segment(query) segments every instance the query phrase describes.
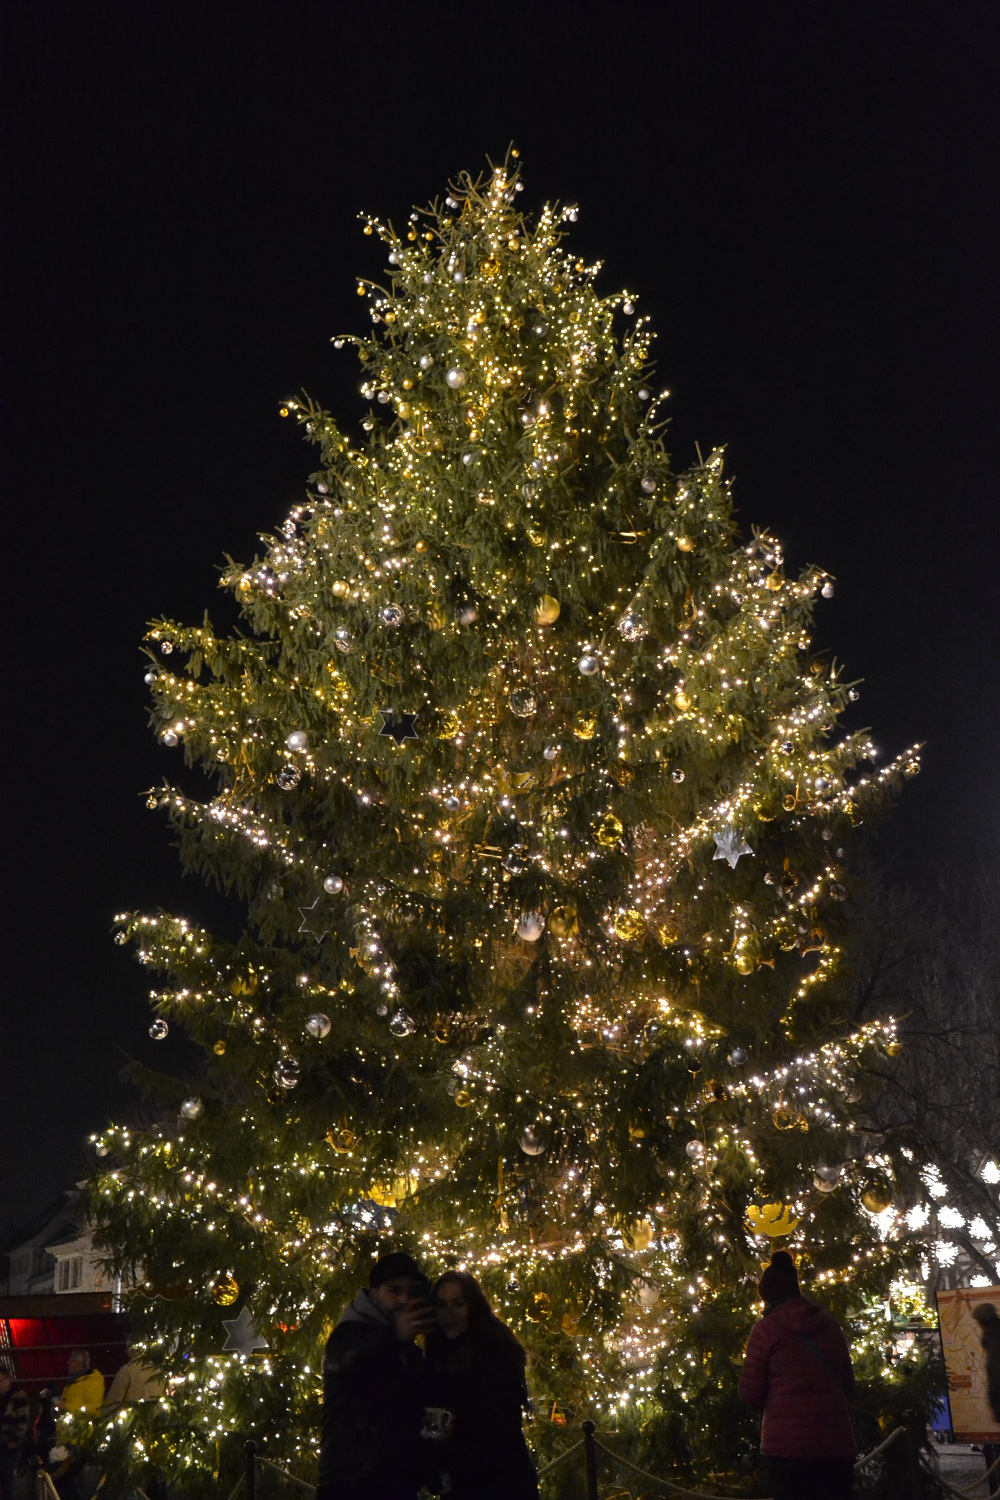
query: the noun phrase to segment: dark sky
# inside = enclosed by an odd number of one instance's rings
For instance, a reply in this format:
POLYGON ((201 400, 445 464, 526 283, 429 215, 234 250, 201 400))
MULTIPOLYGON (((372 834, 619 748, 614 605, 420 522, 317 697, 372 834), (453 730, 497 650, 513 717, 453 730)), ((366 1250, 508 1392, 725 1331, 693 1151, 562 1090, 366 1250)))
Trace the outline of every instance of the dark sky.
POLYGON ((148 736, 139 645, 148 616, 222 614, 215 570, 226 550, 243 559, 298 495, 313 455, 277 416, 279 398, 304 386, 349 422, 361 416, 356 363, 330 346, 332 334, 361 327, 352 276, 381 266, 354 217, 363 208, 400 221, 456 173, 520 145, 529 208, 552 196, 581 204, 577 244, 606 261, 605 289, 627 282, 659 329, 660 373, 673 392, 675 462, 726 442, 743 519, 777 529, 794 565, 813 560, 838 575, 836 600, 822 607, 820 637, 865 683, 860 706, 886 753, 925 739, 927 762, 883 836, 901 875, 930 880, 939 866, 997 868, 997 486, 1000 11, 993 1, 677 0, 479 5, 121 0, 35 1, 6 8, 3 60, 7 330, 4 801, 6 927, 0 1029, 0 1224, 31 1214, 86 1160, 82 1139, 128 1100, 117 1074, 129 1053, 162 1063, 170 1047, 149 1042, 145 975, 109 941, 115 911, 159 904, 203 917, 217 908, 198 883, 181 879, 160 818, 145 811, 140 793, 179 763, 148 736))

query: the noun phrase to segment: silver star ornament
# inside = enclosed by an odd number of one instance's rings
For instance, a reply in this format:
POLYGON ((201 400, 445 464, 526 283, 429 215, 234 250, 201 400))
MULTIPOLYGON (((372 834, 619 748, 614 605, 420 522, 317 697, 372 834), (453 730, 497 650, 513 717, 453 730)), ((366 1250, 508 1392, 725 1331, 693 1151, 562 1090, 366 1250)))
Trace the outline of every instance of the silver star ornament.
POLYGON ((267 1341, 263 1339, 254 1326, 249 1308, 245 1305, 238 1317, 232 1320, 223 1320, 222 1325, 226 1332, 226 1340, 223 1346, 223 1352, 234 1352, 245 1355, 251 1355, 255 1350, 268 1348, 267 1341))
POLYGON ((753 851, 736 828, 729 824, 720 832, 712 832, 716 847, 713 860, 726 860, 731 868, 735 869, 740 858, 744 855, 753 855, 753 851))

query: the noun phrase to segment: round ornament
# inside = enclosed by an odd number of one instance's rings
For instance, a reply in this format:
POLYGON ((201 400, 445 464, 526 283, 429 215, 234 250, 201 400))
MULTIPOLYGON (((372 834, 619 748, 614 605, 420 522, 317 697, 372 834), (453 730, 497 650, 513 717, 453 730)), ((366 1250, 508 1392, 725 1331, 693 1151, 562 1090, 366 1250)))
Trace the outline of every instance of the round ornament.
POLYGON ((353 635, 348 628, 341 626, 334 633, 334 644, 339 651, 345 654, 349 654, 354 651, 356 643, 353 635))
POLYGON ((314 1038, 320 1040, 324 1039, 331 1031, 331 1022, 329 1016, 324 1013, 314 1013, 307 1018, 305 1025, 307 1033, 314 1038))
POLYGON ((383 623, 388 627, 393 629, 397 628, 403 623, 404 617, 404 611, 400 605, 393 603, 384 607, 380 612, 380 617, 383 623))
POLYGON ((596 841, 604 847, 610 848, 616 846, 622 838, 624 830, 621 822, 615 814, 608 812, 592 822, 591 827, 596 841))
POLYGON ((699 1163, 704 1159, 705 1153, 705 1147, 702 1141, 696 1138, 691 1140, 686 1144, 685 1149, 687 1155, 692 1162, 699 1163))
POLYGON ((522 874, 528 865, 523 852, 519 849, 515 848, 508 851, 503 860, 503 867, 510 875, 515 876, 522 874))
POLYGON ((355 1143, 355 1135, 349 1128, 343 1127, 333 1132, 330 1132, 327 1138, 339 1154, 347 1154, 352 1150, 355 1143))
POLYGON ((328 894, 333 895, 341 893, 344 889, 344 880, 338 873, 330 873, 324 878, 323 885, 324 889, 328 894))
POLYGON ((459 732, 461 726, 457 715, 452 711, 445 711, 441 716, 438 723, 437 735, 439 739, 446 740, 454 738, 459 732))
POLYGON ((534 620, 539 625, 546 625, 553 624, 559 617, 561 610, 560 600, 549 594, 543 594, 537 602, 534 608, 534 620))
POLYGON ((581 674, 587 677, 595 675, 599 670, 599 662, 596 657, 589 653, 583 655, 578 662, 578 669, 581 674))
POLYGON ((677 784, 681 784, 685 779, 685 772, 680 768, 676 768, 672 771, 671 776, 672 780, 677 784))
POLYGON ((630 612, 624 615, 619 619, 617 628, 625 641, 633 642, 642 638, 647 632, 647 627, 644 621, 638 616, 630 612))
POLYGON ((792 1233, 799 1221, 792 1208, 787 1204, 778 1202, 759 1205, 752 1205, 747 1208, 747 1223, 752 1233, 765 1235, 769 1237, 782 1237, 792 1233))
POLYGON ((616 914, 614 920, 614 929, 617 936, 624 941, 636 941, 643 936, 646 924, 641 914, 636 909, 620 909, 616 914))
POLYGON ((455 365, 448 368, 446 375, 446 382, 449 388, 456 390, 461 388, 465 384, 467 376, 465 371, 460 365, 455 365))
POLYGON ((276 1083, 285 1090, 289 1090, 297 1086, 301 1073, 301 1066, 296 1058, 289 1056, 285 1056, 280 1058, 273 1070, 273 1076, 276 1083))
POLYGON ((162 744, 169 748, 175 747, 179 742, 179 738, 176 732, 172 729, 167 729, 160 736, 162 744))
POLYGON ((561 746, 557 745, 546 745, 543 750, 543 756, 548 762, 553 762, 558 758, 561 746))
POLYGON ((227 1043, 222 1039, 217 1039, 213 1045, 212 1050, 214 1055, 219 1056, 225 1055, 227 1043))
POLYGON ((814 1188, 823 1193, 833 1192, 841 1180, 841 1168, 837 1166, 821 1165, 816 1168, 813 1178, 814 1188))
POLYGON ((344 580, 335 580, 331 586, 334 597, 343 598, 349 594, 350 586, 348 582, 344 580))
POLYGON ((691 707, 692 700, 683 688, 679 688, 675 691, 673 700, 675 707, 681 712, 687 712, 691 707))
POLYGON ((240 1290, 239 1283, 231 1274, 227 1273, 217 1281, 212 1290, 212 1299, 217 1305, 225 1307, 233 1305, 239 1297, 240 1290))
POLYGON ((651 494, 655 492, 657 485, 656 477, 652 474, 648 474, 643 476, 640 482, 640 486, 643 492, 647 494, 651 494))
POLYGON ((654 1306, 660 1299, 660 1289, 658 1284, 651 1280, 640 1280, 637 1285, 637 1296, 641 1305, 647 1308, 654 1306))
POLYGON ((870 1184, 862 1193, 862 1202, 865 1208, 873 1214, 879 1214, 891 1207, 894 1200, 894 1195, 891 1185, 885 1181, 878 1181, 870 1184))
POLYGON ((735 1046, 728 1054, 727 1061, 730 1067, 739 1067, 745 1065, 748 1059, 748 1054, 746 1049, 740 1046, 735 1046))
POLYGON ((676 543, 678 550, 685 554, 689 554, 695 550, 695 543, 694 539, 684 533, 676 538, 676 543))
POLYGON ((821 589, 821 594, 823 598, 828 600, 834 597, 834 585, 830 582, 826 582, 821 589))
POLYGON ((453 1094, 455 1105, 461 1108, 468 1108, 472 1101, 471 1093, 466 1089, 460 1088, 453 1094))
POLYGON ((163 1018, 158 1016, 151 1024, 149 1028, 149 1036, 155 1041, 163 1040, 168 1035, 169 1029, 169 1023, 163 1018))
POLYGON ((458 606, 455 611, 455 617, 459 624, 464 625, 469 625, 475 622, 478 617, 478 606, 473 602, 469 601, 458 606))
POLYGON ((630 1139, 635 1140, 641 1140, 646 1138, 650 1133, 651 1128, 650 1123, 647 1119, 635 1119, 628 1122, 628 1131, 630 1139))
POLYGON ((420 369, 426 371, 433 367, 435 362, 433 355, 426 353, 419 357, 418 364, 420 369))
POLYGON ((538 704, 536 694, 529 689, 524 688, 516 690, 510 694, 509 703, 512 712, 519 717, 530 717, 537 712, 538 704))
POLYGON ((308 748, 308 738, 306 732, 301 730, 297 730, 292 732, 287 736, 286 743, 288 750, 294 753, 302 753, 308 748))
POLYGON ((597 718, 581 710, 576 716, 574 723, 574 736, 581 741, 588 741, 593 739, 597 732, 598 722, 597 718))
POLYGON ((302 771, 297 765, 289 764, 282 767, 276 778, 277 785, 283 790, 289 791, 295 788, 301 780, 302 771))
POLYGON ((530 942, 537 942, 542 934, 545 924, 545 918, 538 911, 526 911, 521 913, 516 922, 517 935, 525 941, 530 942))
POLYGON ((570 905, 560 905, 553 909, 549 918, 550 931, 558 938, 568 938, 576 934, 579 930, 578 914, 575 908, 570 905))
POLYGON ((416 1023, 413 1018, 404 1008, 400 1007, 392 1015, 389 1020, 388 1027, 391 1034, 396 1037, 404 1037, 412 1034, 416 1029, 416 1023))
POLYGON ((204 1111, 204 1106, 203 1102, 200 1098, 193 1096, 183 1101, 180 1107, 180 1113, 183 1118, 190 1121, 196 1121, 201 1117, 204 1111))
POLYGON ((447 811, 451 813, 459 811, 461 807, 461 802, 460 798, 453 794, 449 794, 444 800, 444 806, 447 811))
POLYGON ((542 1154, 546 1148, 544 1134, 540 1127, 535 1125, 528 1125, 521 1132, 519 1139, 519 1145, 522 1152, 529 1156, 536 1156, 542 1154))

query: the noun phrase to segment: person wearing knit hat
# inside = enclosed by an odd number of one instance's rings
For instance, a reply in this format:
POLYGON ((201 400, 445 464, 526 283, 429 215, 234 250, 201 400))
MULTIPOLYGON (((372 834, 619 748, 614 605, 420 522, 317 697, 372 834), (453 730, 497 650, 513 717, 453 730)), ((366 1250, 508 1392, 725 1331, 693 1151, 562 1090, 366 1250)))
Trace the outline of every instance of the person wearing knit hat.
POLYGON ((359 1291, 329 1336, 323 1362, 323 1413, 317 1500, 416 1500, 421 1481, 420 1429, 423 1412, 423 1356, 414 1340, 435 1324, 428 1286, 418 1262, 404 1252, 392 1252, 381 1257, 371 1266, 367 1287, 359 1291))
POLYGON ((760 1451, 769 1471, 774 1500, 849 1500, 856 1446, 849 1404, 856 1388, 847 1341, 839 1322, 801 1294, 795 1262, 787 1251, 776 1250, 757 1286, 765 1306, 765 1315, 751 1330, 739 1387, 740 1400, 763 1411, 760 1451))

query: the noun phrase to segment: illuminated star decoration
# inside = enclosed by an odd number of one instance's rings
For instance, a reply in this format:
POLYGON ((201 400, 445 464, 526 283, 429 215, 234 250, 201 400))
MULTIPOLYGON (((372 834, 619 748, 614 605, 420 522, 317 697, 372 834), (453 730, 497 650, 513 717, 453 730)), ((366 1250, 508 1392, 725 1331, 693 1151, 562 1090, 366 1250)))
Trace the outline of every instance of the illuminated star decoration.
POLYGON ((244 1306, 238 1317, 232 1320, 223 1320, 222 1326, 226 1331, 226 1340, 223 1346, 223 1352, 234 1352, 245 1355, 251 1355, 256 1349, 268 1349, 267 1341, 263 1339, 253 1325, 249 1307, 244 1306))
POLYGON ((410 738, 414 739, 418 738, 415 727, 416 713, 398 713, 391 708, 377 710, 383 722, 378 732, 379 736, 391 737, 398 747, 403 741, 410 738))
POLYGON ((713 856, 713 860, 725 860, 729 863, 730 867, 735 869, 741 856, 748 854, 753 856, 753 851, 740 834, 732 825, 728 825, 721 833, 713 831, 713 836, 716 846, 716 850, 713 856))
POLYGON ((328 929, 323 924, 322 914, 319 909, 320 903, 318 897, 310 906, 298 908, 302 917, 302 921, 298 930, 299 933, 312 936, 317 942, 321 942, 326 935, 328 929))

